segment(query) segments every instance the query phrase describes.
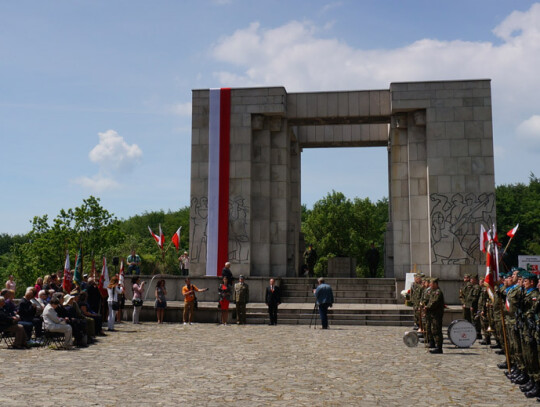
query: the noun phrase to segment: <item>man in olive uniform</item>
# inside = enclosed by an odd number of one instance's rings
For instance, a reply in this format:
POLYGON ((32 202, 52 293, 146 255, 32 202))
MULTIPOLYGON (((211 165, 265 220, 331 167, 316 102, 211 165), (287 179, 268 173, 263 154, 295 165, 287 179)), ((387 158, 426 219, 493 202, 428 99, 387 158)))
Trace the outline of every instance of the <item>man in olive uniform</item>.
POLYGON ((512 366, 515 368, 513 372, 506 375, 515 383, 520 384, 525 384, 528 380, 524 371, 524 365, 522 357, 521 342, 519 328, 521 324, 520 312, 520 303, 522 298, 521 279, 518 275, 519 271, 517 269, 507 278, 508 286, 505 291, 506 295, 506 304, 504 308, 504 315, 510 350, 510 358, 512 366))
POLYGON ((476 329, 477 335, 477 339, 482 339, 481 330, 480 316, 479 309, 479 300, 481 292, 481 288, 478 281, 478 275, 471 276, 470 281, 471 285, 468 291, 466 299, 466 304, 470 309, 471 316, 473 320, 471 321, 474 325, 476 329))
POLYGON ((468 294, 469 289, 471 288, 470 279, 470 274, 465 274, 463 278, 464 283, 461 287, 459 293, 459 297, 462 307, 462 314, 463 318, 471 323, 472 319, 470 315, 470 309, 466 307, 465 302, 466 304, 466 298, 468 294))
POLYGON ((535 337, 536 331, 536 304, 540 298, 540 294, 536 286, 538 282, 537 275, 527 272, 523 277, 523 293, 522 310, 523 320, 522 341, 523 357, 526 370, 530 380, 519 388, 525 393, 527 398, 537 397, 540 396, 540 369, 537 350, 537 345, 535 337))
POLYGON ((430 349, 430 353, 434 353, 443 354, 442 346, 443 342, 442 325, 445 303, 443 294, 439 287, 439 278, 433 278, 430 285, 430 290, 428 303, 426 305, 426 314, 430 316, 432 321, 432 326, 431 328, 434 341, 436 345, 434 349, 430 349))
POLYGON ((246 324, 246 305, 249 301, 249 289, 248 285, 244 281, 244 276, 240 274, 239 278, 239 282, 235 284, 234 289, 233 296, 233 300, 236 304, 237 324, 246 324))
MULTIPOLYGON (((499 280, 498 284, 494 287, 494 297, 492 309, 494 334, 496 342, 496 344, 490 347, 496 349, 501 349, 504 344, 504 337, 502 321, 502 308, 504 305, 503 296, 503 292, 506 287, 504 283, 505 279, 505 273, 499 273, 499 280)), ((496 352, 504 355, 504 351, 501 350, 496 352)))
POLYGON ((307 265, 308 269, 308 273, 309 277, 313 277, 314 275, 314 268, 317 262, 318 257, 316 252, 311 243, 305 251, 303 255, 305 264, 307 265))
POLYGON ((427 346, 434 349, 435 345, 432 333, 432 316, 426 312, 426 306, 429 301, 429 299, 431 288, 430 284, 431 282, 431 278, 425 277, 423 279, 423 284, 424 288, 420 305, 421 308, 423 332, 424 342, 429 345, 427 346))
POLYGON ((484 280, 482 280, 480 286, 481 287, 480 294, 478 302, 478 308, 480 315, 481 330, 483 339, 480 343, 482 345, 491 345, 491 331, 490 331, 492 320, 491 322, 492 312, 492 304, 488 290, 488 287, 484 284, 484 280))
POLYGON ((421 325, 421 309, 420 305, 424 288, 423 288, 422 284, 422 280, 423 274, 417 272, 414 277, 414 281, 411 285, 410 292, 410 297, 413 307, 414 311, 415 323, 414 329, 418 329, 421 325))

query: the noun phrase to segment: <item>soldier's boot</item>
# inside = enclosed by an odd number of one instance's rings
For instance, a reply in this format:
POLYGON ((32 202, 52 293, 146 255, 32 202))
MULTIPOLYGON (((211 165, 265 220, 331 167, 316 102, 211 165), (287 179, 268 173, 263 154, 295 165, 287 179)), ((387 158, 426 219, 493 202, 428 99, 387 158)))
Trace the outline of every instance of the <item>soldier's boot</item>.
POLYGON ((540 387, 538 383, 535 383, 533 387, 530 391, 526 392, 525 395, 527 398, 531 398, 540 396, 540 387))
POLYGON ((507 362, 505 361, 503 362, 501 362, 497 364, 497 367, 500 369, 507 369, 508 367, 507 362))
POLYGON ((497 355, 505 355, 505 351, 502 349, 500 349, 495 352, 497 355))
POLYGON ((434 342, 435 341, 430 341, 429 344, 429 348, 431 349, 436 348, 436 346, 434 342))
POLYGON ((531 390, 535 384, 534 380, 531 378, 528 382, 524 384, 519 386, 519 389, 523 392, 527 392, 531 390))
POLYGON ((498 341, 494 344, 490 345, 490 348, 493 349, 500 349, 502 348, 501 344, 498 341))
POLYGON ((491 345, 491 341, 489 336, 487 336, 479 343, 482 345, 491 345))
POLYGON ((511 369, 510 371, 505 371, 504 373, 507 377, 507 378, 511 380, 512 378, 516 377, 521 374, 521 371, 514 365, 511 369))
POLYGON ((442 354, 443 352, 442 348, 433 348, 435 349, 431 349, 428 351, 432 354, 442 354))
POLYGON ((521 385, 524 384, 529 381, 529 377, 527 373, 525 371, 523 374, 517 377, 513 380, 511 381, 515 384, 521 385))

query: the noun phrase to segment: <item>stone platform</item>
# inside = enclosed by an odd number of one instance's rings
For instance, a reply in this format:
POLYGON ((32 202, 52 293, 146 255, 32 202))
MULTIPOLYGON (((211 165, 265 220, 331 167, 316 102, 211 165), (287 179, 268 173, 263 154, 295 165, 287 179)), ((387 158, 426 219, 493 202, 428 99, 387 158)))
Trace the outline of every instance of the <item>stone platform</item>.
POLYGON ((536 400, 526 400, 517 387, 511 384, 495 365, 503 358, 476 343, 471 349, 456 349, 445 341, 444 355, 430 355, 423 347, 407 348, 402 341, 404 329, 399 327, 349 326, 331 326, 329 330, 310 329, 306 326, 277 325, 218 326, 214 324, 196 324, 192 325, 144 323, 140 326, 122 322, 117 329, 89 348, 71 351, 57 351, 46 348, 35 348, 25 351, 9 350, 1 343, 0 348, 2 406, 138 406, 229 406, 242 407, 265 406, 383 406, 387 407, 402 406, 429 407, 436 406, 537 406, 536 400))

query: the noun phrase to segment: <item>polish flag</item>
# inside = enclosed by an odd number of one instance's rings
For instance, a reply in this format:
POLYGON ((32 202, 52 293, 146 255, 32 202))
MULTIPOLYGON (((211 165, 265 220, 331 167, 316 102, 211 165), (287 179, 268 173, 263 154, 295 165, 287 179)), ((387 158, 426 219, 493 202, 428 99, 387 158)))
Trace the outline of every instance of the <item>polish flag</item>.
POLYGON ((497 262, 498 254, 498 250, 497 246, 493 241, 489 241, 486 256, 486 273, 484 281, 485 285, 490 287, 493 289, 497 283, 499 278, 498 273, 498 266, 497 262))
POLYGON ((230 156, 230 127, 231 105, 231 88, 216 88, 210 89, 209 100, 209 156, 208 179, 208 207, 207 230, 207 247, 206 276, 221 276, 221 268, 228 259, 228 223, 230 156))
POLYGON ((124 275, 125 277, 124 270, 124 265, 123 260, 121 260, 120 265, 119 280, 119 284, 123 286, 122 287, 124 286, 124 275))
POLYGON ((488 234, 483 225, 482 223, 480 226, 479 247, 481 251, 485 253, 487 249, 488 235, 488 234))
POLYGON ((161 228, 161 223, 159 226, 159 236, 154 233, 148 225, 148 229, 150 233, 160 248, 161 249, 163 249, 164 239, 164 235, 161 228))
POLYGON ((66 256, 64 268, 64 275, 62 285, 63 290, 68 293, 70 293, 72 288, 72 279, 70 269, 70 262, 69 253, 70 252, 66 251, 66 256))
POLYGON ((171 240, 176 248, 178 250, 179 250, 180 244, 180 235, 181 227, 179 227, 175 234, 172 236, 171 240))
POLYGON ((103 261, 102 272, 99 280, 98 287, 99 290, 103 298, 105 298, 108 296, 107 287, 109 283, 109 277, 106 259, 106 257, 103 257, 103 261))
POLYGON ((513 229, 508 232, 507 231, 507 236, 510 236, 508 237, 513 238, 517 231, 519 226, 519 222, 513 229))

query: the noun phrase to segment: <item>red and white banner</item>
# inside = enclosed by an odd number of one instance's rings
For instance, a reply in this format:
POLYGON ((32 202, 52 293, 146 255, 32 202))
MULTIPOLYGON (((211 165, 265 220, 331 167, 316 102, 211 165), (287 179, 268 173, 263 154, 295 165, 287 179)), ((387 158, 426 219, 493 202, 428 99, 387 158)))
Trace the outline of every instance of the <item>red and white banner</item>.
POLYGON ((165 237, 163 233, 161 228, 161 224, 159 224, 159 236, 154 233, 150 227, 149 225, 148 228, 148 229, 154 239, 160 248, 160 249, 164 249, 163 248, 165 237))
POLYGON ((508 237, 513 238, 515 235, 519 226, 519 222, 513 229, 508 232, 507 231, 507 236, 510 236, 508 237))
POLYGON ((176 248, 176 250, 179 250, 180 246, 180 238, 181 228, 183 227, 179 227, 175 234, 172 236, 171 240, 174 245, 176 248))
POLYGON ((485 253, 487 248, 488 237, 488 233, 485 229, 482 223, 480 226, 479 246, 480 250, 485 253))
POLYGON ((62 285, 63 290, 68 293, 72 292, 71 291, 72 285, 72 280, 70 268, 70 262, 69 253, 70 252, 66 251, 66 256, 64 268, 64 275, 62 285))
POLYGON ((231 88, 221 88, 219 89, 210 89, 209 124, 209 153, 208 186, 207 251, 206 276, 221 276, 221 270, 228 257, 228 224, 230 153, 230 126, 231 104, 231 88))

